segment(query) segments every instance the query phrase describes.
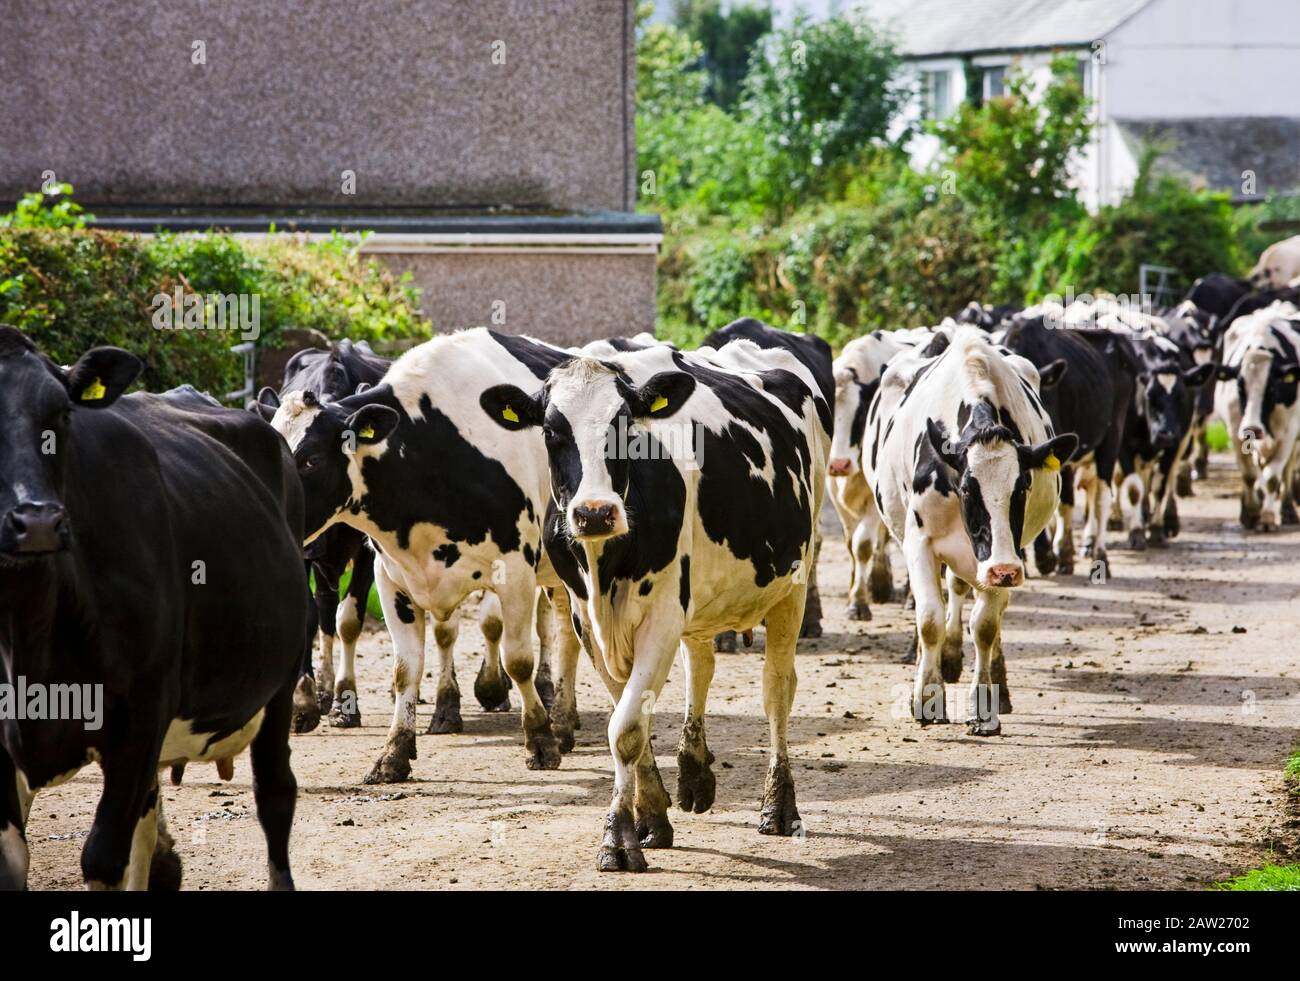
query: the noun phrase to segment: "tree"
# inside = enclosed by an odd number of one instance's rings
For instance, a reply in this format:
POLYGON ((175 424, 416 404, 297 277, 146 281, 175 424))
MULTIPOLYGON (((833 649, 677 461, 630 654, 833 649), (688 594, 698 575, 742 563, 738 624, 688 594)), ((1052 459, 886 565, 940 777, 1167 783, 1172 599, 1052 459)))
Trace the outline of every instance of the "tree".
POLYGON ((696 108, 702 103, 707 77, 699 68, 703 52, 702 46, 680 28, 671 24, 652 24, 646 23, 654 7, 653 2, 642 2, 637 9, 636 93, 638 115, 655 118, 684 113, 696 108))
POLYGON ((752 60, 742 91, 741 115, 763 142, 764 152, 755 163, 761 174, 760 186, 775 212, 784 213, 808 197, 823 192, 872 142, 883 142, 910 93, 893 80, 901 62, 890 40, 877 33, 862 16, 851 14, 816 23, 800 18, 791 27, 766 34, 752 60))
POLYGON ((752 54, 759 40, 772 30, 772 13, 770 7, 747 3, 733 3, 724 11, 720 0, 674 0, 674 21, 702 46, 702 64, 709 77, 705 96, 728 112, 733 109, 739 97, 742 83, 747 72, 752 54))

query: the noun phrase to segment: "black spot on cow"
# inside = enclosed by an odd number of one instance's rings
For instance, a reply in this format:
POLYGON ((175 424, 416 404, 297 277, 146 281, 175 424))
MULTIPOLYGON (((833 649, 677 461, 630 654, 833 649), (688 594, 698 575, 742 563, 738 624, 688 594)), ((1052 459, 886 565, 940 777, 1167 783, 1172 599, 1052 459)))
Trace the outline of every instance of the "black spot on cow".
POLYGON ((644 596, 649 595, 653 586, 653 582, 651 579, 647 579, 642 581, 639 588, 639 595, 644 596))
POLYGON ((454 542, 449 542, 441 545, 433 550, 433 558, 449 567, 453 565, 460 557, 460 550, 454 542))
POLYGON ((537 557, 530 543, 525 543, 522 547, 522 553, 524 559, 530 567, 536 567, 537 557))
POLYGON ((540 380, 545 380, 552 368, 571 361, 573 356, 563 351, 537 343, 523 336, 500 333, 489 329, 488 334, 517 360, 526 366, 531 373, 540 380))
POLYGON ((482 574, 481 570, 475 570, 472 574, 472 578, 476 580, 481 578, 482 574))
POLYGON ((690 567, 690 559, 688 555, 683 555, 681 560, 680 592, 679 596, 682 607, 685 612, 689 607, 691 596, 690 567))
POLYGON ((399 591, 395 594, 394 603, 399 620, 405 624, 410 624, 415 622, 415 615, 410 598, 403 592, 399 591))

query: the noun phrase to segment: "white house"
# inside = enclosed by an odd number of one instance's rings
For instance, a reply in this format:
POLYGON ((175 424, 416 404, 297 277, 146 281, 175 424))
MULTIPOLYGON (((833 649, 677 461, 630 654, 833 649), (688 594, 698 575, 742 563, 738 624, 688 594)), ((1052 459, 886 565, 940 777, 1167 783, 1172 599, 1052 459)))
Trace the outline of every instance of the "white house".
MULTIPOLYGON (((1054 56, 1071 55, 1077 60, 1085 90, 1093 101, 1096 123, 1093 142, 1076 176, 1088 206, 1116 202, 1131 185, 1144 144, 1152 140, 1167 148, 1158 165, 1201 185, 1229 191, 1238 201, 1300 190, 1300 0, 859 0, 834 6, 843 11, 858 6, 895 35, 922 95, 914 112, 935 118, 953 112, 962 99, 999 96, 1007 71, 1016 66, 1042 81, 1054 56)), ((914 157, 923 162, 937 150, 932 136, 914 142, 914 157)))

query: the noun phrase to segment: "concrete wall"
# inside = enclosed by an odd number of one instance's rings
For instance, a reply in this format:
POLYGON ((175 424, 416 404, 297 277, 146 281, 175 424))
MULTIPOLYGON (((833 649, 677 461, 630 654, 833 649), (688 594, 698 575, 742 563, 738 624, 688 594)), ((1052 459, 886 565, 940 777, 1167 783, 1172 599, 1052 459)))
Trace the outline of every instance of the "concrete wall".
POLYGON ((0 89, 5 95, 4 139, 0 139, 0 203, 37 188, 46 170, 75 185, 78 199, 90 205, 385 207, 469 208, 508 205, 564 210, 633 210, 635 165, 632 106, 634 71, 632 0, 40 0, 0 0, 0 89), (355 194, 343 193, 344 170, 355 172, 355 194), (206 64, 193 64, 195 41, 204 41, 206 64))
POLYGON ((377 257, 398 274, 409 271, 422 296, 422 310, 439 332, 474 326, 488 326, 511 333, 527 334, 561 345, 580 345, 597 338, 654 330, 655 315, 655 255, 652 250, 636 253, 572 254, 525 251, 504 254, 422 253, 387 253, 367 247, 366 253, 377 257))

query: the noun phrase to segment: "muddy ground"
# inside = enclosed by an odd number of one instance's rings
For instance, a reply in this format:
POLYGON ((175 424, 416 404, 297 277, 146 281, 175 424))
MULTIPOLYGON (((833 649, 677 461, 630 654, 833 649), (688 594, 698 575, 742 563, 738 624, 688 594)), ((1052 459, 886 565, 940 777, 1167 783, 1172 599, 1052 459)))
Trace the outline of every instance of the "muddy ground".
MULTIPOLYGON (((755 650, 719 655, 707 728, 718 780, 717 804, 704 816, 671 811, 677 847, 646 853, 652 869, 642 876, 599 874, 594 862, 613 777, 604 732, 607 698, 589 663, 580 666, 578 746, 556 772, 527 771, 517 716, 481 712, 470 693, 483 641, 469 624, 461 631, 457 668, 464 694, 464 734, 420 737, 411 782, 381 788, 359 784, 379 753, 389 721, 389 639, 380 626, 361 641, 359 667, 364 728, 295 735, 293 763, 301 787, 291 853, 298 886, 305 889, 553 888, 1038 888, 1193 889, 1268 860, 1267 841, 1287 835, 1281 767, 1300 725, 1300 530, 1247 537, 1237 524, 1230 460, 1217 460, 1212 478, 1182 503, 1184 533, 1167 549, 1140 554, 1113 549, 1111 579, 1097 586, 1085 575, 1032 580, 1015 593, 1003 628, 1014 714, 1003 718, 1003 737, 979 740, 956 725, 922 729, 894 709, 913 672, 901 662, 912 622, 898 603, 877 606, 870 624, 843 618, 849 564, 834 524, 818 569, 826 608, 825 636, 800 644, 791 752, 805 836, 776 840, 755 833, 766 762, 767 731, 760 698, 762 655, 755 650)), ((219 782, 214 766, 191 766, 181 788, 165 787, 166 808, 191 889, 259 889, 265 886, 264 842, 254 814, 246 753, 230 783, 219 782)), ((30 820, 33 889, 80 887, 79 854, 101 784, 92 767, 70 783, 37 797, 30 820)), ((676 782, 675 749, 683 702, 680 665, 675 665, 654 727, 658 761, 671 794, 676 782)), ((964 718, 964 684, 949 687, 950 712, 964 718)))

